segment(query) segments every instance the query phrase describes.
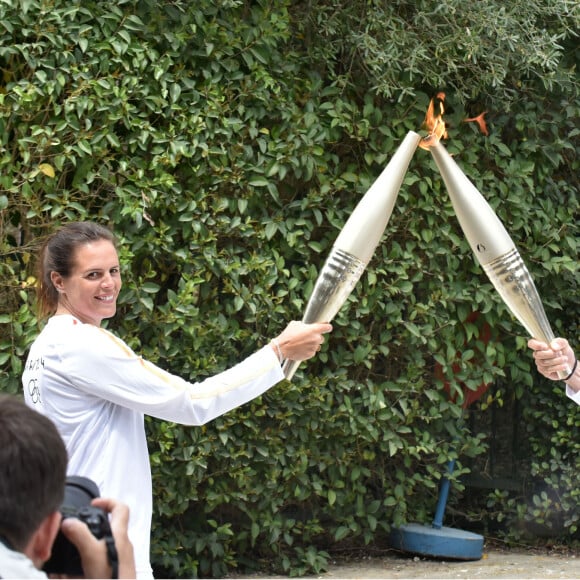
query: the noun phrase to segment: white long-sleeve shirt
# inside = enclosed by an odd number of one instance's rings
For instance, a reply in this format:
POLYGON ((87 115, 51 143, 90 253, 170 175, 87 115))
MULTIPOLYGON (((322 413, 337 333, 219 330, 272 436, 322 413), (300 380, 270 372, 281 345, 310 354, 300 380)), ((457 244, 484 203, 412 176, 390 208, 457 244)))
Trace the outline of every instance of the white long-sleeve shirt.
POLYGON ((29 558, 23 553, 15 551, 0 542, 0 578, 8 580, 13 579, 47 580, 48 576, 42 571, 37 569, 29 558))
POLYGON ((152 510, 152 482, 144 423, 145 414, 161 419, 189 425, 201 425, 259 396, 282 379, 283 375, 277 356, 270 347, 266 346, 230 369, 197 383, 190 383, 138 357, 123 341, 107 330, 82 322, 70 315, 59 315, 51 318, 31 347, 23 377, 24 396, 27 403, 53 420, 65 442, 69 456, 68 474, 88 477, 98 485, 102 496, 116 498, 130 507, 129 535, 134 546, 138 578, 152 577, 149 554, 152 510))
POLYGON ((578 405, 580 405, 580 391, 575 391, 568 385, 566 385, 566 395, 578 405))

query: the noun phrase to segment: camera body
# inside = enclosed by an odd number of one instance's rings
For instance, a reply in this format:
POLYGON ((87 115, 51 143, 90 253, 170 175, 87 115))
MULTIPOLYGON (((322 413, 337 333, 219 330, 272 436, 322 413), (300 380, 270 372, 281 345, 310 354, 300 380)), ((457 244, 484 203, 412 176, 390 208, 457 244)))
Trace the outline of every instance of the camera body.
MULTIPOLYGON (((91 532, 97 539, 112 538, 112 534, 107 514, 101 509, 91 505, 91 501, 100 495, 98 487, 92 480, 79 476, 67 476, 64 499, 60 509, 63 519, 72 517, 83 521, 89 528, 91 532)), ((78 551, 60 530, 53 546, 51 558, 43 565, 43 571, 50 574, 66 575, 72 577, 83 577, 84 573, 78 551)))

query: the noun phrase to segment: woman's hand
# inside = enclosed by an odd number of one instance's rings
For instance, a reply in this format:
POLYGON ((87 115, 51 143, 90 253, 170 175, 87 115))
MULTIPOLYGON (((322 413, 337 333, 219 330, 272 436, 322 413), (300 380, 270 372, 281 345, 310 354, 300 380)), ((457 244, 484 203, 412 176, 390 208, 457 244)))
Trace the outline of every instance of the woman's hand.
MULTIPOLYGON (((297 321, 292 321, 287 326, 283 332, 275 339, 279 346, 283 359, 287 359, 295 361, 301 361, 306 360, 312 357, 320 350, 321 346, 324 342, 324 334, 332 332, 332 325, 328 323, 312 323, 308 324, 297 321)), ((279 355, 274 344, 271 345, 275 353, 279 355)))

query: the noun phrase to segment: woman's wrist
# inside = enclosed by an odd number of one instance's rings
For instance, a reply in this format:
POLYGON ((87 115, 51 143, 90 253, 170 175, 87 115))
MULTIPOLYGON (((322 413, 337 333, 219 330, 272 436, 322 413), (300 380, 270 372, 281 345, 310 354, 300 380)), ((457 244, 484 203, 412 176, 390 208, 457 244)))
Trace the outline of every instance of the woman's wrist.
POLYGON ((578 359, 575 357, 573 366, 569 375, 563 379, 564 383, 571 389, 576 392, 580 391, 580 379, 578 376, 578 359))
POLYGON ((275 338, 271 340, 270 344, 273 350, 278 358, 280 364, 284 363, 284 357, 280 343, 277 338, 275 338))
POLYGON ((574 375, 576 371, 578 364, 578 360, 579 359, 575 358, 572 367, 571 371, 568 376, 564 378, 564 380, 565 382, 571 379, 574 375))

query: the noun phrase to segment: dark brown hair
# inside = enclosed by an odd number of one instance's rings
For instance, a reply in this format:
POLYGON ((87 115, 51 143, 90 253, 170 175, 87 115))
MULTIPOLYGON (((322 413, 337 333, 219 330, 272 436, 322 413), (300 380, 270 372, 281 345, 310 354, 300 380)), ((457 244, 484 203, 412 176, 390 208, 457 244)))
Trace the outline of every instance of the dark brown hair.
POLYGON ((116 241, 112 232, 105 227, 93 222, 71 222, 58 230, 47 239, 41 249, 38 262, 37 285, 38 314, 40 320, 54 313, 58 305, 58 293, 51 279, 51 272, 57 272, 64 278, 69 277, 74 265, 75 253, 79 246, 92 242, 102 240, 108 240, 115 245, 116 241))
POLYGON ((8 541, 15 550, 22 551, 38 527, 47 516, 59 509, 64 496, 67 462, 67 454, 64 443, 51 420, 28 406, 14 396, 2 395, 0 402, 0 535, 8 541))

